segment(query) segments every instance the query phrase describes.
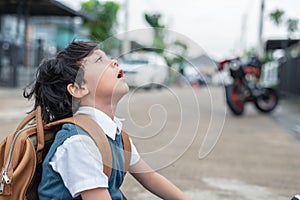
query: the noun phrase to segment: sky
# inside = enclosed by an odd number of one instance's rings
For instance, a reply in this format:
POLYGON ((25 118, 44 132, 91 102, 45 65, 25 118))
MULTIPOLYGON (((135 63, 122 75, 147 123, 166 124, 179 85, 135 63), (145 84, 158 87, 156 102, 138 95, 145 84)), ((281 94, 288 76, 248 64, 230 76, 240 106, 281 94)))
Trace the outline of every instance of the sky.
MULTIPOLYGON (((167 37, 171 42, 173 38, 179 37, 182 40, 186 41, 190 47, 190 56, 193 57, 203 52, 214 59, 219 60, 240 55, 244 51, 251 48, 256 48, 258 43, 259 12, 261 0, 183 0, 127 0, 128 4, 128 25, 129 37, 141 43, 150 43, 151 41, 149 26, 144 19, 144 13, 159 13, 163 16, 161 21, 167 28, 167 37)), ((282 39, 288 37, 284 27, 277 27, 272 24, 268 15, 272 11, 277 8, 284 10, 287 18, 295 18, 299 19, 299 30, 300 28, 300 0, 265 0, 263 39, 282 39)), ((121 7, 119 14, 119 27, 117 32, 122 35, 126 29, 124 25, 125 15, 124 6, 121 7)), ((79 2, 84 0, 60 0, 67 2, 71 6, 78 8, 79 2)), ((126 0, 119 0, 118 2, 123 5, 126 0)), ((295 37, 300 38, 300 29, 295 37)))

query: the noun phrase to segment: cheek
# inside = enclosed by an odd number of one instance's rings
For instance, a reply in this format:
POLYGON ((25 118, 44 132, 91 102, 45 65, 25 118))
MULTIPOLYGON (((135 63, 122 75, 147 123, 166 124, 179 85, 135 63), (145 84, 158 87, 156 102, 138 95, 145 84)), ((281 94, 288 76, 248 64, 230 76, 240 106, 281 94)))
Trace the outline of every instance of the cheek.
POLYGON ((100 84, 102 81, 101 82, 102 73, 100 71, 94 70, 95 71, 90 70, 89 71, 85 71, 84 77, 84 81, 87 83, 88 89, 92 96, 93 94, 93 97, 96 93, 100 84))
POLYGON ((88 82, 91 82, 94 86, 95 87, 97 83, 101 81, 101 80, 105 75, 105 71, 104 69, 94 68, 94 70, 90 70, 86 72, 85 76, 85 80, 88 82))
POLYGON ((101 94, 105 95, 110 94, 113 92, 115 85, 115 80, 110 76, 108 75, 110 74, 105 72, 98 76, 97 84, 96 82, 95 88, 97 85, 97 94, 101 94))

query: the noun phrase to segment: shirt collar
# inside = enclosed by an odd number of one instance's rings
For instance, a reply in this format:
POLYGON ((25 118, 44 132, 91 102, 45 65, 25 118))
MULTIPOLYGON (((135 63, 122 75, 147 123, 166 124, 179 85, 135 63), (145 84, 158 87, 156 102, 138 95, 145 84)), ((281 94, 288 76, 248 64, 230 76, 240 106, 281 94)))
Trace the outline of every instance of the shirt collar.
POLYGON ((75 114, 75 115, 80 114, 84 114, 89 116, 94 120, 95 120, 100 127, 101 127, 105 134, 111 138, 111 139, 115 140, 117 129, 119 130, 118 133, 119 135, 122 128, 122 119, 116 118, 115 116, 113 120, 107 115, 103 112, 95 108, 86 106, 81 106, 83 107, 79 107, 79 108, 75 114))

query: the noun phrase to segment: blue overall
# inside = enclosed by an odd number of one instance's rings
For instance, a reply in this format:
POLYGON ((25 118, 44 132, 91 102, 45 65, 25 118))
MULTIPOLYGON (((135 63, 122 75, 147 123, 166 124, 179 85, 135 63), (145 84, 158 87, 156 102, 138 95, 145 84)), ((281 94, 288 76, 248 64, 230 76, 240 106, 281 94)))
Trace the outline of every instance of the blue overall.
MULTIPOLYGON (((87 133, 77 126, 73 124, 64 124, 61 130, 57 132, 55 139, 50 149, 43 162, 42 178, 38 188, 39 200, 63 200, 82 199, 80 195, 73 199, 69 191, 65 186, 61 177, 58 173, 54 171, 52 167, 49 163, 55 152, 58 147, 68 138, 75 135, 80 134, 88 135, 87 133)), ((115 140, 113 140, 109 137, 107 137, 111 148, 112 154, 112 164, 113 166, 110 179, 108 185, 108 190, 111 196, 112 200, 122 200, 122 194, 120 190, 120 187, 124 179, 124 171, 123 173, 124 165, 124 157, 122 141, 121 134, 116 134, 115 140)), ((88 171, 88 165, 87 168, 88 171)))

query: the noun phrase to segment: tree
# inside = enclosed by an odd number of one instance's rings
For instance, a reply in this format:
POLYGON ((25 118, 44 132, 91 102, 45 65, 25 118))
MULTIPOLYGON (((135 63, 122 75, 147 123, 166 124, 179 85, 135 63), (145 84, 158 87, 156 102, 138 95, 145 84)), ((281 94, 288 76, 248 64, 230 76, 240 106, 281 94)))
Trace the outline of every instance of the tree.
POLYGON ((119 41, 116 39, 111 38, 115 32, 115 31, 117 24, 117 14, 120 8, 119 4, 111 1, 101 2, 97 0, 91 0, 84 2, 81 4, 81 8, 84 13, 88 13, 92 18, 92 20, 85 21, 84 24, 89 30, 91 39, 102 42, 110 38, 110 42, 104 42, 103 44, 103 48, 105 51, 109 51, 114 47, 116 46, 119 41))
POLYGON ((297 19, 289 18, 285 18, 285 12, 283 10, 277 9, 273 11, 269 14, 269 16, 271 20, 275 25, 279 27, 280 26, 284 23, 285 26, 288 33, 288 38, 292 38, 291 37, 298 29, 298 24, 299 20, 297 19))
POLYGON ((172 47, 178 50, 176 51, 178 54, 179 55, 174 55, 176 56, 172 59, 171 63, 183 64, 187 56, 187 52, 188 48, 187 44, 179 40, 177 40, 171 44, 170 47, 172 47))
POLYGON ((296 32, 298 29, 298 21, 299 23, 298 19, 288 19, 286 22, 287 30, 289 34, 290 37, 294 32, 296 32))
POLYGON ((158 48, 158 50, 162 52, 166 47, 166 45, 164 41, 164 31, 165 25, 164 25, 160 23, 161 16, 162 15, 158 13, 152 14, 147 14, 147 12, 144 16, 147 22, 154 30, 153 46, 156 48, 158 48))
POLYGON ((284 11, 279 9, 277 9, 275 10, 269 14, 270 18, 274 23, 274 24, 278 26, 281 25, 283 16, 284 15, 284 11))
POLYGON ((145 19, 149 25, 153 28, 154 32, 153 43, 153 47, 156 48, 157 52, 162 53, 168 64, 170 66, 174 64, 178 64, 183 69, 184 65, 183 65, 185 60, 187 56, 188 47, 187 44, 179 40, 178 39, 174 41, 169 43, 165 42, 165 34, 166 36, 165 28, 167 27, 160 22, 161 18, 161 14, 158 13, 150 14, 145 13, 144 15, 145 19), (176 55, 166 54, 163 51, 167 49, 168 49, 177 53, 176 55))

